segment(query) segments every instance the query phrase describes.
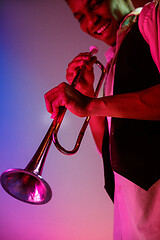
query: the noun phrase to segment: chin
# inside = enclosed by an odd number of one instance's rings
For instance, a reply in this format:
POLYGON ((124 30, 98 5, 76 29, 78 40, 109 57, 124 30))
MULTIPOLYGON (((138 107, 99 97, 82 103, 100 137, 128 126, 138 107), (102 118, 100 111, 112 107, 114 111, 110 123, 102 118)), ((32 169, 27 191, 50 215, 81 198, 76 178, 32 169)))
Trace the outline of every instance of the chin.
POLYGON ((105 43, 110 46, 114 46, 116 43, 116 38, 111 39, 113 38, 104 38, 100 37, 102 38, 96 38, 99 40, 105 43))

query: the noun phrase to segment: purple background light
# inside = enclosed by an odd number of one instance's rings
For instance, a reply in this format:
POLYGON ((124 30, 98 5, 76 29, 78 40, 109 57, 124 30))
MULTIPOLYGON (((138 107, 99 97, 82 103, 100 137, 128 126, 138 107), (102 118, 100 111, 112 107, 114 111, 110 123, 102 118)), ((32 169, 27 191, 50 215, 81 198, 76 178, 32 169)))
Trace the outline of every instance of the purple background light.
MULTIPOLYGON (((0 48, 1 90, 0 99, 1 113, 0 124, 1 128, 0 147, 1 158, 0 173, 9 168, 20 168, 24 169, 37 149, 51 122, 50 115, 46 110, 43 95, 50 89, 65 80, 66 69, 68 64, 75 56, 81 52, 89 50, 90 45, 97 45, 99 49, 97 56, 100 61, 105 64, 104 51, 108 49, 104 44, 93 39, 81 32, 77 22, 73 18, 72 14, 67 5, 64 1, 54 0, 45 0, 47 1, 34 0, 30 1, 6 0, 1 2, 0 48)), ((113 210, 113 206, 104 189, 103 172, 103 167, 101 158, 97 150, 91 135, 90 129, 88 128, 79 151, 76 155, 69 157, 62 154, 52 145, 42 174, 43 178, 48 182, 51 187, 54 195, 48 204, 41 206, 35 206, 24 203, 15 199, 10 196, 0 186, 0 240, 15 240, 19 239, 28 240, 86 240, 106 240, 104 239, 112 240, 113 210)), ((81 125, 81 121, 77 118, 67 112, 64 122, 61 127, 59 134, 59 139, 67 148, 72 148, 74 142, 81 125)))

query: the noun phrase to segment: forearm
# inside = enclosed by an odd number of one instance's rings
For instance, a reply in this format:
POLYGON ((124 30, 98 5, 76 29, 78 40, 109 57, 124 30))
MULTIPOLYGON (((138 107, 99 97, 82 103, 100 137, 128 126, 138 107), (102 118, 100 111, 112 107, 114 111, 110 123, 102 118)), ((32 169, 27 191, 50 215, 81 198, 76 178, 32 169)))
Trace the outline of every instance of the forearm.
POLYGON ((95 142, 98 149, 101 154, 102 152, 102 146, 103 140, 104 130, 106 122, 105 117, 100 117, 96 116, 98 117, 91 117, 89 125, 90 125, 90 128, 95 142))
POLYGON ((145 120, 160 120, 160 85, 155 86, 139 92, 116 95, 105 97, 97 99, 93 99, 89 105, 89 111, 91 116, 108 116, 120 118, 138 119, 145 120))

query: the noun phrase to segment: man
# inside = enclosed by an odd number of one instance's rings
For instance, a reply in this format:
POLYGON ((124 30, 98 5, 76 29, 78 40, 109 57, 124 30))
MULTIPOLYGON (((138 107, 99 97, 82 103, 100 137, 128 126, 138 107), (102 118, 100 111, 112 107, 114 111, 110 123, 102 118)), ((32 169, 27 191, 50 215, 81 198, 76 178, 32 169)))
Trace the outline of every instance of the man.
POLYGON ((105 86, 105 96, 98 99, 93 99, 93 81, 94 83, 93 64, 97 58, 91 57, 89 53, 81 53, 68 65, 67 74, 67 79, 70 84, 79 69, 85 64, 85 69, 81 78, 75 89, 68 84, 62 83, 48 92, 45 96, 47 110, 51 113, 53 118, 57 117, 60 106, 64 106, 79 117, 91 116, 90 126, 96 143, 99 150, 102 154, 104 162, 105 180, 105 188, 113 201, 115 206, 114 229, 114 240, 156 240, 160 239, 160 206, 159 202, 160 198, 160 156, 159 150, 160 128, 160 17, 160 4, 158 0, 146 5, 143 9, 135 10, 130 0, 68 0, 67 2, 75 17, 79 22, 82 30, 92 36, 102 41, 111 46, 107 53, 107 78, 105 86))

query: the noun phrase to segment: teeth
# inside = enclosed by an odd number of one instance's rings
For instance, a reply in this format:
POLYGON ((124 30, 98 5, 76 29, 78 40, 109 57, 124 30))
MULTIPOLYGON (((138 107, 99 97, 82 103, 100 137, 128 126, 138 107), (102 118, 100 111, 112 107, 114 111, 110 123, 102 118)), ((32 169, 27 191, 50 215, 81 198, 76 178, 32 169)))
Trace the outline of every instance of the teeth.
POLYGON ((105 24, 104 26, 100 28, 97 32, 99 34, 105 30, 106 26, 105 24))
POLYGON ((101 34, 109 25, 109 23, 104 25, 96 32, 99 34, 101 34))

